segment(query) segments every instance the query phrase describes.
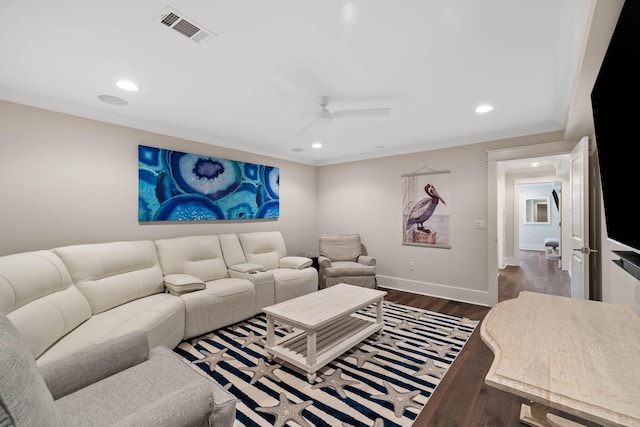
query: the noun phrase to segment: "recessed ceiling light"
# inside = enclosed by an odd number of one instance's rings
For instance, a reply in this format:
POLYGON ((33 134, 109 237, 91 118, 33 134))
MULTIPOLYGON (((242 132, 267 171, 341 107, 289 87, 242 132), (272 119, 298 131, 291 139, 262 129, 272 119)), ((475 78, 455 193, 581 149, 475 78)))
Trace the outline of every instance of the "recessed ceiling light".
POLYGON ((315 149, 318 149, 322 148, 322 144, 319 142, 315 142, 310 146, 315 149))
POLYGON ((126 80, 119 80, 115 82, 116 86, 124 90, 131 91, 138 91, 140 87, 136 84, 130 81, 126 80))
POLYGON ((541 164, 538 162, 532 162, 531 165, 532 167, 536 168, 541 164))
POLYGON ((491 105, 485 104, 486 105, 481 105, 476 108, 475 111, 477 113, 484 113, 492 111, 495 108, 491 105))

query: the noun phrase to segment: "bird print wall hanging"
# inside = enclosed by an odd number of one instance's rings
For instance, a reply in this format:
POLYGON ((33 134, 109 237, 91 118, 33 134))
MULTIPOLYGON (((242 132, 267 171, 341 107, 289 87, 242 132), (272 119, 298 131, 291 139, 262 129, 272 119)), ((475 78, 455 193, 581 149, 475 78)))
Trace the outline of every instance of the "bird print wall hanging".
POLYGON ((402 221, 403 231, 403 244, 444 248, 450 248, 449 229, 449 179, 450 173, 448 171, 428 173, 402 175, 403 204, 403 217, 402 221))

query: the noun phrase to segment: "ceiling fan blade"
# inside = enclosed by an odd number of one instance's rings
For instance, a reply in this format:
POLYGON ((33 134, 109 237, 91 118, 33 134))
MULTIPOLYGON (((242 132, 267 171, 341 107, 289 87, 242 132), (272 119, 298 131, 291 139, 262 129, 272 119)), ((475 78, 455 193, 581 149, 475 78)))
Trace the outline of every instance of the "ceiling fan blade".
POLYGON ((333 113, 335 118, 361 117, 370 116, 374 116, 387 115, 391 113, 391 108, 370 108, 366 109, 362 109, 342 110, 334 110, 333 113))
POLYGON ((299 135, 305 134, 310 128, 311 128, 316 125, 315 120, 312 120, 309 122, 296 133, 299 135))

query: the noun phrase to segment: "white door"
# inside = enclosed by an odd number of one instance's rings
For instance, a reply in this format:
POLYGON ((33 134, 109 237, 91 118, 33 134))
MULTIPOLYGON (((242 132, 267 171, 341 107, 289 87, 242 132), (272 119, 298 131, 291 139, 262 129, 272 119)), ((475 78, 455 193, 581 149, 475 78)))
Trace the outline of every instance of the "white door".
POLYGON ((570 267, 571 281, 571 294, 572 298, 589 299, 589 255, 592 251, 589 247, 589 213, 588 209, 589 203, 588 156, 588 137, 583 137, 571 153, 571 175, 570 179, 571 197, 571 263, 570 267))

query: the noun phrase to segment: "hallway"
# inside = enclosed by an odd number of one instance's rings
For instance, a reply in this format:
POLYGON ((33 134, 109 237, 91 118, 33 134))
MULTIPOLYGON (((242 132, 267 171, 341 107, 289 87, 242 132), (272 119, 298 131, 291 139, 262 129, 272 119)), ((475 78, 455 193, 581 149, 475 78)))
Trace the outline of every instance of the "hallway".
POLYGON ((509 299, 516 298, 521 291, 529 291, 564 296, 570 296, 570 277, 568 272, 558 268, 558 259, 546 259, 545 252, 526 250, 519 251, 520 266, 508 266, 503 269, 499 270, 498 289, 498 300, 501 301, 509 299))

